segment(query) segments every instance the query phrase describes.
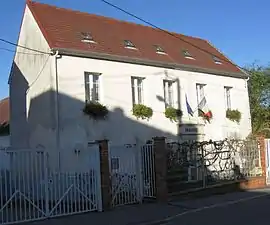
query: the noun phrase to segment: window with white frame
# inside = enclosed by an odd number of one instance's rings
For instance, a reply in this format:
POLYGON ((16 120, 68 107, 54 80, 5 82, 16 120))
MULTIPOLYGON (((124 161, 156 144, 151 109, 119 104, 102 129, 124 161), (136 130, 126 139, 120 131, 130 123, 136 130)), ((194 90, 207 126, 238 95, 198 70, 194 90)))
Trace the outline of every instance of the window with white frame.
POLYGON ((168 80, 163 80, 164 96, 165 107, 167 108, 168 107, 173 107, 173 85, 174 81, 168 80))
POLYGON ((224 88, 225 100, 225 106, 226 110, 231 109, 231 89, 233 88, 225 86, 224 88))
POLYGON ((131 77, 132 96, 132 101, 133 105, 136 104, 142 104, 143 102, 143 82, 144 78, 140 77, 131 77))
POLYGON ((205 93, 204 89, 206 85, 205 84, 201 84, 197 83, 196 85, 197 99, 197 103, 199 108, 199 105, 204 98, 205 97, 205 93))
POLYGON ((99 102, 100 100, 100 74, 98 73, 93 73, 85 72, 84 76, 85 78, 85 101, 88 102, 99 102))

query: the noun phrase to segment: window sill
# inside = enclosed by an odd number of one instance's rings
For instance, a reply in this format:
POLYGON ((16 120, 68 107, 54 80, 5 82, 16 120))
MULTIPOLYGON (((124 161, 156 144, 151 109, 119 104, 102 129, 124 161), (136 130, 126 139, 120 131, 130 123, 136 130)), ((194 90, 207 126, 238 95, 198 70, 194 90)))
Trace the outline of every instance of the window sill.
POLYGON ((125 46, 126 49, 137 50, 139 50, 135 47, 133 47, 125 46))

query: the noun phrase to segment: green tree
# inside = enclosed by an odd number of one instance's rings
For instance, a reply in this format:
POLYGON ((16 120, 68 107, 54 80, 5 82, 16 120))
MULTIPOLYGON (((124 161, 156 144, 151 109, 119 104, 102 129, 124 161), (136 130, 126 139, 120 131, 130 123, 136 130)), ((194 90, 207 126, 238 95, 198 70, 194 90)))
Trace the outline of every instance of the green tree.
POLYGON ((270 137, 270 67, 264 67, 253 65, 246 69, 249 71, 250 77, 248 84, 249 93, 250 105, 252 124, 253 134, 263 133, 268 137, 270 137))

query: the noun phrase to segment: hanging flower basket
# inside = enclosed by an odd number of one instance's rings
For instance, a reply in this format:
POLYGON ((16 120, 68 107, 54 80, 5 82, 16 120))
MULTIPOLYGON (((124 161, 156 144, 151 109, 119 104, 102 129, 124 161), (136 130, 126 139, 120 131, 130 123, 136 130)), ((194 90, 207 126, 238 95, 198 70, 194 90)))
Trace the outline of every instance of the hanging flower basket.
POLYGON ((142 104, 135 104, 133 107, 132 111, 134 116, 141 119, 149 119, 151 118, 153 114, 153 110, 149 107, 142 104))
POLYGON ((104 120, 106 119, 109 112, 106 106, 103 105, 97 102, 88 102, 90 103, 86 103, 84 108, 83 110, 84 114, 88 115, 91 118, 95 120, 104 120))
POLYGON ((211 119, 212 121, 213 115, 211 110, 207 111, 209 112, 204 112, 200 110, 197 112, 199 112, 199 116, 201 117, 206 121, 210 123, 211 119))
POLYGON ((165 114, 164 112, 166 118, 170 119, 173 122, 177 122, 179 117, 182 117, 183 113, 180 109, 176 109, 172 107, 168 107, 167 109, 166 107, 165 114))
POLYGON ((241 113, 240 111, 236 109, 234 110, 228 109, 226 112, 226 118, 227 118, 232 121, 235 122, 239 123, 241 119, 241 113))

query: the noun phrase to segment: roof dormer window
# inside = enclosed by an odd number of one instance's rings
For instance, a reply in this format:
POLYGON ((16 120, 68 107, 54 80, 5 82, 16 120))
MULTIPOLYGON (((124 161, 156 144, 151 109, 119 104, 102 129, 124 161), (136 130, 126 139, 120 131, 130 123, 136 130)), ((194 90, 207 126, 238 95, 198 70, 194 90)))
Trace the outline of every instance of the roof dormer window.
POLYGON ((182 50, 182 52, 185 58, 190 59, 194 59, 194 58, 190 53, 188 50, 182 50))
POLYGON ((221 60, 217 57, 215 56, 213 56, 213 61, 214 59, 215 64, 222 64, 221 60))
POLYGON ((85 43, 95 43, 95 42, 90 32, 81 32, 81 37, 82 37, 81 41, 85 43))
POLYGON ((136 49, 136 46, 129 40, 124 40, 124 42, 125 48, 134 49, 136 49))
POLYGON ((167 54, 163 48, 157 45, 154 45, 154 46, 156 49, 156 53, 161 54, 167 54))

